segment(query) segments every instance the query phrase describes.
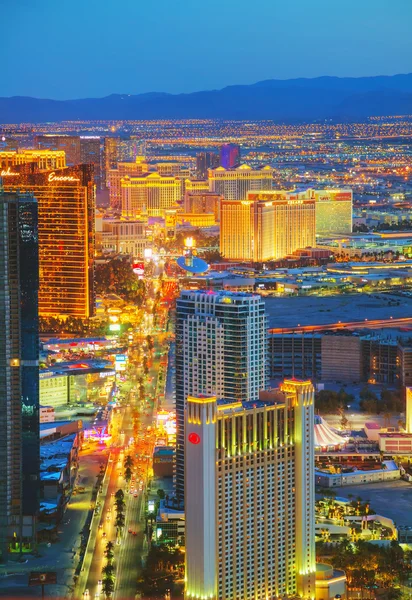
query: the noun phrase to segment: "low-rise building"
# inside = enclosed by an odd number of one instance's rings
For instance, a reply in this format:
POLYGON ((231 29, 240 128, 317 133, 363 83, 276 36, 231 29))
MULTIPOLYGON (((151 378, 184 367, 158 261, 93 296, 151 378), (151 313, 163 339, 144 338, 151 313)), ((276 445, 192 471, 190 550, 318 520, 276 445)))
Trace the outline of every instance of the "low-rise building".
POLYGON ((338 336, 331 335, 327 336, 322 336, 322 359, 321 368, 322 374, 321 376, 323 381, 336 381, 353 383, 361 381, 362 377, 361 366, 361 342, 359 337, 353 336, 338 336))
POLYGON ((254 292, 255 288, 255 279, 253 278, 240 277, 228 272, 223 271, 223 272, 210 271, 205 275, 189 276, 184 278, 182 281, 183 288, 192 290, 199 289, 224 290, 235 292, 254 292))
POLYGON ((273 333, 269 330, 268 343, 268 362, 270 378, 277 378, 293 376, 310 378, 316 381, 337 382, 350 384, 362 382, 379 383, 400 386, 409 372, 405 358, 403 362, 401 357, 412 357, 411 341, 395 339, 365 329, 361 332, 344 330, 317 332, 273 333), (401 376, 401 363, 405 365, 404 376, 401 376))
MULTIPOLYGON (((58 438, 52 441, 43 441, 40 447, 40 471, 41 493, 39 522, 39 529, 40 537, 43 537, 50 524, 56 525, 60 522, 72 492, 78 469, 78 453, 81 442, 80 432, 77 431, 63 437, 58 438)), ((57 435, 57 426, 55 429, 57 435)))
POLYGON ((385 253, 398 253, 410 256, 412 248, 412 235, 410 231, 404 232, 379 232, 356 234, 345 234, 323 235, 318 237, 316 243, 317 247, 329 250, 336 255, 348 257, 350 259, 356 257, 363 257, 368 255, 373 260, 374 255, 382 255, 385 253))
POLYGON ((270 377, 279 380, 288 377, 309 378, 317 382, 321 379, 322 337, 320 334, 294 335, 295 334, 269 334, 268 339, 268 366, 270 377))
POLYGON ((168 477, 173 477, 174 451, 174 447, 166 446, 158 446, 154 448, 153 461, 153 468, 154 476, 159 478, 168 477))
POLYGON ((209 227, 216 225, 216 218, 214 212, 208 213, 186 213, 176 212, 176 220, 177 224, 182 225, 189 223, 191 226, 200 228, 209 227))
POLYGON ((40 399, 40 403, 45 406, 50 406, 54 408, 60 408, 74 402, 83 402, 87 400, 88 396, 88 385, 93 384, 97 387, 104 386, 108 378, 112 378, 115 374, 113 365, 111 361, 99 359, 83 359, 80 361, 71 361, 55 363, 47 368, 41 369, 39 375, 40 399))
POLYGON ((333 473, 315 468, 315 484, 324 488, 338 487, 388 481, 392 481, 400 479, 401 475, 400 469, 394 461, 383 461, 382 468, 371 470, 362 470, 354 468, 350 470, 346 470, 339 473, 333 473))
POLYGON ((39 419, 40 423, 50 423, 55 422, 55 412, 54 407, 50 406, 40 406, 39 415, 39 419))
POLYGON ((380 451, 391 455, 412 454, 412 434, 408 433, 395 432, 391 433, 379 433, 379 447, 380 451))
POLYGON ((372 422, 366 422, 363 429, 368 439, 372 441, 379 442, 380 436, 381 427, 378 423, 372 422))
POLYGON ((145 220, 129 219, 104 219, 102 225, 102 235, 101 242, 103 251, 108 251, 121 254, 128 254, 134 258, 143 258, 145 249, 148 244, 146 233, 147 224, 145 220))
POLYGON ((316 600, 346 599, 347 595, 346 588, 346 573, 342 570, 334 569, 334 567, 330 565, 321 563, 316 563, 316 578, 315 582, 316 594, 316 600))
POLYGON ((183 510, 173 508, 173 504, 170 500, 171 506, 163 500, 161 500, 156 520, 156 539, 162 542, 168 542, 174 544, 184 544, 185 534, 185 515, 183 510))

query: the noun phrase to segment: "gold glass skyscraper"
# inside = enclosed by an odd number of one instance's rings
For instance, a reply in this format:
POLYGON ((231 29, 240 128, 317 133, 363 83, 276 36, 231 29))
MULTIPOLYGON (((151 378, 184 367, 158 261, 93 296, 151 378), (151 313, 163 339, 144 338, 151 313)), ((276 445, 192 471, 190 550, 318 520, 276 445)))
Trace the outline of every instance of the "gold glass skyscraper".
POLYGON ((39 314, 44 317, 52 316, 88 318, 93 315, 95 302, 93 276, 94 246, 95 242, 94 225, 95 196, 93 178, 93 165, 83 165, 56 170, 40 170, 35 163, 13 167, 12 173, 2 177, 5 191, 14 191, 31 192, 38 202, 39 265, 40 269, 39 314))

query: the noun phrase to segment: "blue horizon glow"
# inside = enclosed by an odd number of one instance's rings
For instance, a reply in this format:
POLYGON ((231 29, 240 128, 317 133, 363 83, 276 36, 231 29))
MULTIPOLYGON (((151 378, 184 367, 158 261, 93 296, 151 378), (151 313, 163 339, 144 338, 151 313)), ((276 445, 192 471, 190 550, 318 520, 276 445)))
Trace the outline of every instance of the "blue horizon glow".
POLYGON ((2 34, 0 45, 5 60, 2 66, 0 96, 18 95, 57 99, 100 97, 116 93, 135 94, 149 92, 187 93, 239 84, 248 84, 267 79, 288 79, 297 77, 390 75, 412 71, 412 48, 409 29, 412 21, 412 3, 408 0, 392 0, 389 11, 387 0, 347 0, 338 4, 325 0, 296 0, 292 2, 260 0, 252 4, 243 0, 209 0, 208 4, 184 0, 172 4, 169 0, 158 0, 155 5, 128 0, 119 3, 112 0, 71 0, 70 4, 36 0, 20 0, 2 6, 2 34))

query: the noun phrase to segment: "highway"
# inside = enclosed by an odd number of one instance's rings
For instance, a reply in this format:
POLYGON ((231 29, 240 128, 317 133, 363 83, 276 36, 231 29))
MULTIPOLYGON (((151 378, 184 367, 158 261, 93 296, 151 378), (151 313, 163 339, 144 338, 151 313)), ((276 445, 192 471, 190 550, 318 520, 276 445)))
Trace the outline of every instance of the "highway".
MULTIPOLYGON (((90 597, 94 598, 97 592, 100 592, 98 581, 102 579, 101 572, 103 565, 105 564, 104 553, 105 546, 108 540, 115 541, 116 535, 114 524, 115 515, 112 496, 123 484, 123 464, 120 469, 117 461, 120 457, 120 448, 113 447, 111 450, 104 480, 103 479, 102 491, 98 496, 98 501, 101 507, 95 509, 88 543, 82 571, 76 586, 74 598, 83 598, 84 591, 89 590, 90 597)), ((123 428, 126 420, 123 409, 120 417, 123 428)))
MULTIPOLYGON (((99 498, 102 504, 101 512, 94 517, 84 564, 84 568, 76 588, 75 598, 83 598, 84 591, 88 590, 90 598, 95 598, 96 593, 100 592, 99 580, 102 580, 102 569, 106 562, 104 552, 106 545, 109 540, 115 543, 114 562, 116 570, 115 591, 114 598, 134 598, 136 591, 136 582, 138 571, 141 566, 141 556, 143 551, 144 507, 145 483, 141 491, 137 485, 136 465, 134 470, 135 483, 128 486, 123 476, 124 470, 123 465, 130 439, 133 435, 133 412, 134 406, 124 408, 122 445, 112 449, 102 492, 99 498), (125 526, 117 545, 116 540, 116 530, 114 524, 116 514, 114 499, 114 495, 119 488, 125 492, 125 526), (136 536, 129 532, 129 529, 136 532, 136 536), (129 493, 135 489, 136 493, 129 493)), ((145 428, 151 421, 152 415, 148 412, 149 416, 142 419, 142 424, 145 428)), ((133 444, 130 448, 130 455, 136 460, 136 449, 133 444)))
POLYGON ((397 318, 367 320, 367 318, 361 321, 340 322, 320 325, 312 325, 283 328, 274 328, 268 330, 270 334, 314 333, 323 331, 353 329, 364 329, 362 328, 374 329, 398 327, 412 327, 412 317, 405 317, 403 318, 397 318))
MULTIPOLYGON (((99 497, 100 509, 93 519, 87 550, 83 565, 83 570, 76 586, 73 598, 81 600, 103 597, 101 589, 102 569, 106 563, 104 552, 108 541, 115 543, 114 553, 115 583, 113 598, 120 600, 135 598, 137 580, 146 548, 146 541, 144 536, 146 487, 151 474, 151 460, 155 439, 155 422, 157 403, 155 396, 162 353, 167 351, 168 343, 162 327, 156 330, 153 326, 153 318, 151 314, 146 316, 143 331, 136 328, 129 342, 130 369, 127 380, 119 386, 124 388, 123 395, 127 396, 127 400, 119 411, 113 433, 107 469, 99 497), (125 495, 125 526, 118 539, 116 539, 114 494, 121 488, 125 495), (129 486, 124 478, 124 460, 127 455, 131 456, 134 462, 132 479, 129 486), (139 400, 134 381, 143 380, 145 393, 143 399, 139 400), (152 351, 148 349, 146 339, 149 331, 154 337, 154 347, 152 351), (144 355, 149 359, 148 373, 143 375, 142 360, 144 355), (138 434, 136 438, 136 422, 138 434)), ((165 315, 160 313, 159 320, 164 325, 165 315)))

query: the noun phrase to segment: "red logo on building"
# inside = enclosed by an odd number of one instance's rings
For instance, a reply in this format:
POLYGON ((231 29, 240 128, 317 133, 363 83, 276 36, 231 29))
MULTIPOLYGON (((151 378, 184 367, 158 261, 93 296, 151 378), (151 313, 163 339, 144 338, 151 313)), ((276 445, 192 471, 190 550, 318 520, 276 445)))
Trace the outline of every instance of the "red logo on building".
POLYGON ((190 433, 188 437, 189 442, 190 442, 193 444, 199 444, 201 440, 200 441, 200 436, 196 433, 190 433))

